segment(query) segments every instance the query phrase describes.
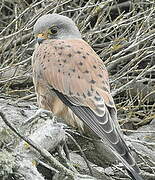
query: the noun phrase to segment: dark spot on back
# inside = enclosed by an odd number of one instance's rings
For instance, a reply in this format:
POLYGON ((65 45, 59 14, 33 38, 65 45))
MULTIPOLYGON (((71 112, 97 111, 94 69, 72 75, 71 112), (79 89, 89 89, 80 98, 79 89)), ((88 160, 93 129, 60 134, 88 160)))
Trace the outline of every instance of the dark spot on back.
POLYGON ((97 75, 101 78, 102 78, 102 75, 100 74, 97 75))
POLYGON ((86 96, 83 92, 83 97, 86 98, 86 96))
POLYGON ((90 91, 87 91, 87 95, 90 96, 91 96, 91 95, 90 91))
POLYGON ((85 54, 89 55, 91 54, 87 53, 85 54))
POLYGON ((107 88, 104 86, 102 88, 103 90, 108 92, 107 88))
POLYGON ((66 59, 62 61, 64 62, 65 63, 66 63, 66 59))
POLYGON ((60 72, 60 69, 58 69, 58 72, 60 72))
POLYGON ((95 70, 97 68, 94 64, 93 67, 95 70))
POLYGON ((82 56, 83 59, 86 59, 86 56, 82 56))
POLYGON ((67 45, 65 46, 70 48, 72 46, 69 45, 67 45))
POLYGON ((79 92, 77 92, 77 96, 80 96, 79 92))
POLYGON ((43 60, 45 58, 45 54, 44 53, 43 60))
POLYGON ((92 79, 90 82, 90 83, 95 84, 96 82, 96 81, 92 79))
POLYGON ((77 51, 78 54, 81 54, 81 51, 77 51))
POLYGON ((89 71, 87 70, 83 73, 89 73, 89 71))
POLYGON ((70 73, 68 73, 68 76, 70 76, 70 73))
POLYGON ((61 66, 63 64, 60 63, 59 65, 61 66))
POLYGON ((96 91, 97 96, 100 96, 100 94, 96 91))
POLYGON ((48 58, 48 63, 50 61, 48 58))
POLYGON ((75 72, 75 69, 72 69, 73 72, 75 72))
POLYGON ((61 56, 63 54, 61 52, 57 54, 61 56))
POLYGON ((79 65, 82 66, 84 64, 80 61, 79 65))
POLYGON ((78 74, 78 79, 80 79, 81 78, 78 74))
POLYGON ((69 52, 68 57, 71 57, 73 55, 70 53, 69 52))
POLYGON ((43 67, 43 70, 46 70, 46 67, 43 67))
POLYGON ((79 49, 84 49, 82 47, 79 49))

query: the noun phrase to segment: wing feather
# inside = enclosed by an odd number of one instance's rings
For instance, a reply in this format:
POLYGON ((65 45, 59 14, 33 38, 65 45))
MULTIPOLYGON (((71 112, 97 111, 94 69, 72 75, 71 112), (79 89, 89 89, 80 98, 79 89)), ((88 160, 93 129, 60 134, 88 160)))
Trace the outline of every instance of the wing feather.
MULTIPOLYGON (((129 150, 121 136, 120 133, 117 128, 113 128, 113 123, 111 123, 111 119, 108 119, 107 123, 103 127, 102 124, 98 123, 98 120, 102 117, 99 117, 92 112, 90 108, 86 107, 78 106, 73 105, 69 100, 68 102, 68 97, 65 96, 61 93, 56 90, 53 90, 62 101, 65 104, 73 111, 78 118, 84 121, 87 126, 91 129, 103 140, 105 140, 106 137, 106 139, 111 145, 111 147, 114 151, 115 153, 115 149, 117 151, 116 155, 118 158, 119 154, 128 162, 126 163, 123 162, 127 169, 131 167, 129 167, 129 164, 136 172, 132 171, 130 170, 130 172, 136 180, 142 180, 142 178, 136 173, 137 171, 139 174, 139 169, 129 150)), ((102 118, 102 119, 107 118, 107 116, 103 117, 102 118)), ((122 161, 120 158, 119 159, 122 161)))

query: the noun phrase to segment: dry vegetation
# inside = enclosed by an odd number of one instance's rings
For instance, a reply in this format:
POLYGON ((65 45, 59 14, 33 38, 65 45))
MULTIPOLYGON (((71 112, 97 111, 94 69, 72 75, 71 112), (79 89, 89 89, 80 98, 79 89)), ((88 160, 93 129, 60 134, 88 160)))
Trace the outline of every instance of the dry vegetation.
POLYGON ((62 14, 72 18, 78 26, 84 38, 94 49, 99 55, 105 63, 110 75, 111 88, 118 111, 120 122, 123 126, 123 128, 131 128, 134 130, 141 126, 148 124, 155 118, 155 110, 154 106, 155 92, 155 40, 155 4, 153 0, 103 0, 54 0, 0 0, 0 85, 0 98, 6 99, 10 98, 14 100, 34 100, 35 98, 34 90, 32 80, 31 58, 34 48, 35 40, 32 33, 33 24, 34 24, 37 18, 44 14, 53 12, 62 14))

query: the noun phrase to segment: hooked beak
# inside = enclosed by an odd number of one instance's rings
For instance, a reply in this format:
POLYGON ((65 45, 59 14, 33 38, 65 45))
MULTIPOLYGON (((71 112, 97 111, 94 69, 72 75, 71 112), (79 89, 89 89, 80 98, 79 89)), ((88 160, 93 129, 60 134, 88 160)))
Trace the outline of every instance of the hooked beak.
POLYGON ((46 35, 42 33, 41 33, 37 35, 37 40, 38 44, 40 44, 44 41, 42 40, 45 40, 47 39, 47 35, 46 35))

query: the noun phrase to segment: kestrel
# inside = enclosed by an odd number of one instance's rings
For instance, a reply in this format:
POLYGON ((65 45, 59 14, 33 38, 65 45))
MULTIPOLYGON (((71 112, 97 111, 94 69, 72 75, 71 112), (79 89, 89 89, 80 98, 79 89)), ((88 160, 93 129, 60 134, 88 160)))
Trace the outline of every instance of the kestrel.
POLYGON ((42 108, 52 111, 55 115, 63 118, 67 124, 77 129, 81 132, 88 132, 92 135, 96 135, 104 142, 105 138, 108 141, 110 146, 119 154, 120 154, 130 167, 130 174, 133 179, 142 180, 138 173, 139 173, 139 169, 126 144, 121 133, 117 118, 117 113, 113 99, 110 93, 109 80, 106 68, 103 62, 95 52, 81 37, 81 35, 75 23, 68 17, 56 14, 47 14, 39 18, 35 24, 33 30, 38 43, 36 45, 32 60, 33 72, 33 77, 38 104, 42 108))

